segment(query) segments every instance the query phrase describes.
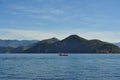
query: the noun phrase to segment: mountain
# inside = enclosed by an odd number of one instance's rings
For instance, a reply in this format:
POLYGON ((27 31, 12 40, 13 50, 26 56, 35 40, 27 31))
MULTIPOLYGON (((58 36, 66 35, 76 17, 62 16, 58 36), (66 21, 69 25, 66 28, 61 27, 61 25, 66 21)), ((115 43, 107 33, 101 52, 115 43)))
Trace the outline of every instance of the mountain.
POLYGON ((26 50, 31 46, 22 46, 15 48, 11 49, 9 53, 21 53, 25 50, 26 50))
POLYGON ((11 47, 0 47, 0 53, 11 53, 11 51, 15 48, 11 47))
POLYGON ((112 43, 115 45, 119 47, 120 47, 120 42, 118 43, 112 43))
POLYGON ((21 46, 27 46, 32 44, 38 42, 37 40, 20 40, 22 41, 16 40, 0 40, 0 47, 14 47, 15 48, 21 46))
POLYGON ((61 41, 55 38, 56 39, 52 39, 46 40, 41 41, 33 46, 32 46, 26 50, 24 50, 24 53, 116 53, 120 52, 120 48, 112 44, 108 43, 98 40, 88 40, 84 38, 80 37, 77 35, 72 35, 62 40, 61 41))
POLYGON ((52 38, 50 39, 43 40, 39 42, 38 43, 33 45, 29 48, 26 50, 24 50, 24 53, 35 53, 33 52, 38 53, 43 50, 47 50, 49 45, 52 44, 53 44, 60 41, 56 38, 52 38))

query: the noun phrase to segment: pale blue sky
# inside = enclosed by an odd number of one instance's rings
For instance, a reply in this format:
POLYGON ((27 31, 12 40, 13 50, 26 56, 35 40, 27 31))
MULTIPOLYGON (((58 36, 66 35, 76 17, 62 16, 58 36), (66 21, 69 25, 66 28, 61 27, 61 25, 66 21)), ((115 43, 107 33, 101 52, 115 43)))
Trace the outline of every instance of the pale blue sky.
POLYGON ((82 37, 89 39, 99 39, 104 41, 113 42, 120 42, 120 31, 119 33, 120 27, 120 0, 0 0, 0 38, 3 39, 44 39, 52 37, 56 37, 60 39, 62 39, 72 34, 77 34, 82 37))

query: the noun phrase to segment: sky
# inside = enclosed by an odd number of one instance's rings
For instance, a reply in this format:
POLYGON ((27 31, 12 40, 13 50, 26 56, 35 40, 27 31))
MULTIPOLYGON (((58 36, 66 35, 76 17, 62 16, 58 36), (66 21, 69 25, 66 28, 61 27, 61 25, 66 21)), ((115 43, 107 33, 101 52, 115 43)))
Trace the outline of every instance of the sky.
POLYGON ((74 34, 80 35, 79 36, 90 40, 91 39, 99 39, 103 41, 112 42, 120 42, 120 0, 0 0, 0 39, 17 39, 22 40, 26 39, 33 40, 40 40, 55 37, 59 39, 63 39, 68 36, 74 34))

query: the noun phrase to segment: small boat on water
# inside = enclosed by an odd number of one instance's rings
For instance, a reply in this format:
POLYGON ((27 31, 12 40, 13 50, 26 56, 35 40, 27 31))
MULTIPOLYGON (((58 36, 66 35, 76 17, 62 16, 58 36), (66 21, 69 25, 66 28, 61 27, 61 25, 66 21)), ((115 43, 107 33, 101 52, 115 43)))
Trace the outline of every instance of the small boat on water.
POLYGON ((68 56, 68 54, 62 53, 60 53, 59 56, 68 56))

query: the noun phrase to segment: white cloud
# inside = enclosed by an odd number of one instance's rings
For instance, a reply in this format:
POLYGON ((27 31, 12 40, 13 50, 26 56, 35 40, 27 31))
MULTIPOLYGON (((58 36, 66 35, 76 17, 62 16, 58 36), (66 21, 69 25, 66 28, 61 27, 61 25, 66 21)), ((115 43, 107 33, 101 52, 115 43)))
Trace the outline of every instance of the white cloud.
POLYGON ((20 39, 20 40, 24 39, 28 39, 33 40, 31 39, 36 39, 40 40, 50 38, 54 36, 55 36, 55 34, 51 32, 40 31, 34 30, 23 30, 9 29, 0 29, 0 38, 3 39, 20 39))
POLYGON ((32 7, 34 6, 30 6, 26 5, 28 6, 21 4, 23 5, 19 4, 18 5, 14 5, 10 6, 10 9, 14 10, 19 13, 20 11, 23 15, 24 12, 25 14, 28 13, 26 14, 33 13, 39 14, 45 12, 43 11, 38 8, 32 7))
POLYGON ((0 39, 17 39, 21 40, 26 39, 35 40, 33 39, 37 40, 41 40, 50 38, 55 37, 59 39, 63 39, 70 35, 75 34, 76 34, 84 38, 89 39, 98 39, 103 41, 112 42, 120 42, 120 37, 119 39, 120 33, 120 32, 116 32, 104 31, 92 31, 78 30, 74 31, 76 30, 71 31, 67 31, 55 32, 42 31, 38 30, 24 30, 8 29, 0 29, 0 39))
POLYGON ((104 31, 97 31, 83 30, 76 30, 78 31, 74 32, 82 37, 89 39, 97 39, 108 42, 120 42, 120 37, 119 39, 120 33, 120 32, 104 31))
POLYGON ((59 9, 53 9, 49 11, 50 13, 55 14, 64 14, 64 11, 59 9))
POLYGON ((72 29, 74 30, 67 30, 69 31, 65 30, 58 32, 56 33, 60 33, 55 36, 61 39, 65 39, 64 38, 70 35, 75 34, 79 35, 81 37, 88 39, 88 40, 97 39, 108 42, 120 42, 120 38, 119 35, 120 37, 120 32, 118 31, 119 32, 115 31, 117 32, 111 31, 98 31, 92 30, 94 31, 90 30, 82 29, 76 29, 78 30, 72 29))
POLYGON ((36 7, 25 5, 21 4, 23 5, 20 4, 18 5, 13 5, 10 7, 11 11, 12 14, 16 16, 24 16, 22 15, 26 16, 31 17, 35 19, 43 19, 48 20, 57 21, 57 17, 53 15, 63 15, 64 13, 64 11, 60 9, 55 8, 47 7, 42 8, 36 7))
POLYGON ((38 19, 41 19, 53 21, 57 21, 57 19, 51 15, 30 15, 30 17, 38 19))
POLYGON ((19 13, 19 12, 23 13, 27 14, 25 13, 29 14, 33 13, 34 14, 64 14, 64 11, 63 10, 52 7, 45 7, 43 8, 31 6, 21 4, 17 4, 17 5, 8 6, 9 8, 19 13))
POLYGON ((36 0, 39 2, 43 2, 43 0, 36 0))

